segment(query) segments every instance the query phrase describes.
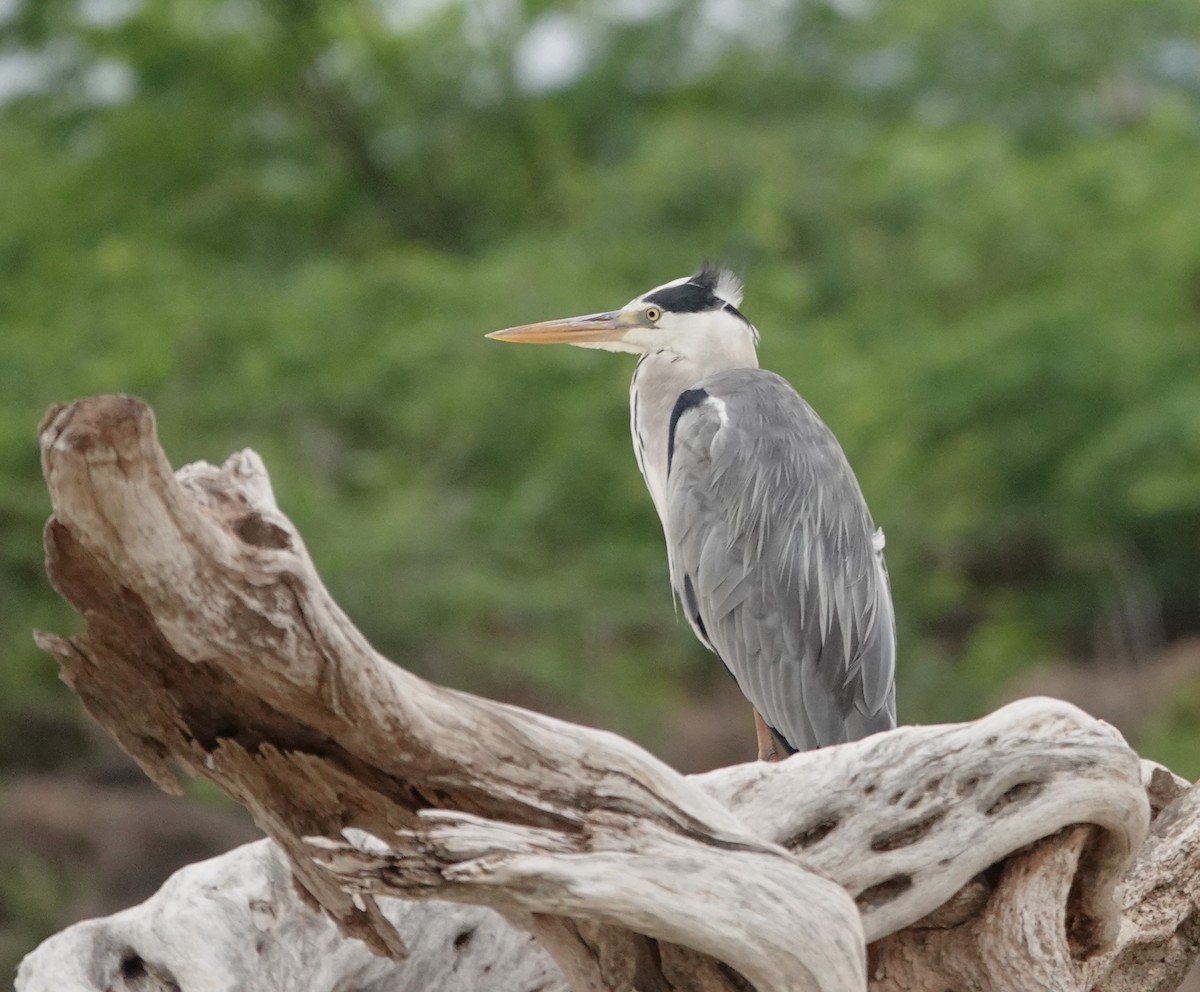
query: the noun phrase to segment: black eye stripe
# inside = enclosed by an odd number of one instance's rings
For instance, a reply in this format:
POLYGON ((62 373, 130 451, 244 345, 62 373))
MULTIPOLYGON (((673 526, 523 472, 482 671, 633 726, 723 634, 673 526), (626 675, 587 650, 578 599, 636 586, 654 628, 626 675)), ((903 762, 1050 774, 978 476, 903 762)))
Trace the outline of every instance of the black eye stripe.
POLYGON ((680 285, 663 288, 646 297, 646 302, 657 305, 666 311, 677 313, 691 313, 717 309, 721 307, 724 302, 708 288, 694 283, 685 283, 680 285))

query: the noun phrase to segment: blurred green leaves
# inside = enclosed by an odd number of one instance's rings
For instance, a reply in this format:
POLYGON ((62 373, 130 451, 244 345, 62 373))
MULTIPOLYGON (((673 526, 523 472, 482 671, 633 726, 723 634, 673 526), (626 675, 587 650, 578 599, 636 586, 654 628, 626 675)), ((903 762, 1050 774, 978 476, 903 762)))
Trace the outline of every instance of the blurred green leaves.
POLYGON ((745 5, 744 21, 714 21, 712 4, 664 4, 651 17, 619 17, 608 4, 442 4, 417 17, 401 3, 256 0, 172 0, 97 19, 72 0, 27 0, 0 30, 0 60, 17 52, 56 53, 45 90, 0 105, 0 679, 8 707, 53 690, 49 663, 29 646, 29 626, 70 624, 42 577, 39 531, 49 508, 37 472, 34 425, 49 402, 100 391, 136 391, 154 404, 168 453, 179 462, 256 447, 335 593, 383 651, 438 680, 549 706, 649 738, 683 671, 719 672, 672 616, 660 533, 627 447, 626 363, 597 354, 500 348, 481 334, 513 323, 610 307, 711 257, 733 261, 748 277, 746 311, 763 332, 763 363, 789 376, 838 432, 887 537, 902 640, 902 709, 905 720, 969 718, 995 702, 1020 666, 1053 657, 1087 655, 1113 579, 1112 552, 1146 570, 1170 637, 1200 628, 1200 10, 1189 0, 1118 2, 745 5), (521 89, 517 55, 540 17, 565 16, 592 45, 578 80, 535 94, 521 89), (88 73, 106 59, 130 70, 128 99, 103 98, 88 73))

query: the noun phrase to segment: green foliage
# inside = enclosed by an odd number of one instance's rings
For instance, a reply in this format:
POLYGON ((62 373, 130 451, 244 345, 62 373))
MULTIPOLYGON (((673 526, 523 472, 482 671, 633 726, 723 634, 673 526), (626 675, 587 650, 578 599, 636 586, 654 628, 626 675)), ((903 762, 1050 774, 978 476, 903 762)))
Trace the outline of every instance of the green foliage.
POLYGON ((11 977, 24 954, 58 929, 63 910, 75 894, 75 887, 65 871, 48 860, 31 854, 7 851, 0 855, 0 973, 11 977))
POLYGON ((545 705, 654 740, 656 722, 689 671, 719 672, 672 616, 659 528, 627 450, 626 365, 605 355, 497 347, 481 334, 516 322, 610 307, 711 257, 733 260, 748 277, 747 312, 764 333, 763 361, 792 379, 838 432, 887 536, 902 639, 902 715, 908 720, 970 717, 994 703, 1024 663, 1086 653, 1113 548, 1145 565, 1173 636, 1200 628, 1196 591, 1200 520, 1200 9, 1190 0, 1041 4, 935 0, 893 5, 799 4, 774 15, 755 5, 728 31, 704 20, 703 6, 673 4, 653 18, 620 22, 601 4, 528 4, 518 16, 452 2, 399 29, 390 18, 404 4, 184 0, 136 6, 113 22, 89 20, 75 0, 40 0, 0 28, 0 52, 21 47, 59 59, 46 89, 0 106, 0 679, 5 708, 60 698, 49 663, 29 645, 29 627, 72 625, 41 576, 40 527, 49 509, 38 474, 33 428, 48 403, 98 391, 138 392, 154 404, 167 451, 180 462, 257 448, 336 595, 382 650, 440 681, 545 705), (522 88, 516 56, 531 27, 564 15, 595 44, 576 82, 541 94, 522 88), (127 67, 129 98, 101 100, 96 66, 127 67))
POLYGON ((1143 731, 1139 743, 1144 751, 1180 775, 1194 782, 1200 775, 1200 752, 1196 745, 1196 729, 1200 722, 1200 683, 1194 681, 1180 692, 1174 695, 1143 731))

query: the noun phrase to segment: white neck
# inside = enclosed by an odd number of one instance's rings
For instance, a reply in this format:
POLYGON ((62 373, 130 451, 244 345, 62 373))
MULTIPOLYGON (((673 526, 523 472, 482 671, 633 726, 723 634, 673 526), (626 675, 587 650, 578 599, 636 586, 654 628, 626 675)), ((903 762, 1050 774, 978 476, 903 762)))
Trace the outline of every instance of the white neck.
POLYGON ((703 357, 684 355, 668 350, 647 353, 639 360, 631 385, 631 429, 635 456, 661 521, 665 524, 668 433, 671 415, 679 395, 711 374, 737 368, 759 368, 752 334, 747 333, 729 341, 728 346, 710 350, 703 357))

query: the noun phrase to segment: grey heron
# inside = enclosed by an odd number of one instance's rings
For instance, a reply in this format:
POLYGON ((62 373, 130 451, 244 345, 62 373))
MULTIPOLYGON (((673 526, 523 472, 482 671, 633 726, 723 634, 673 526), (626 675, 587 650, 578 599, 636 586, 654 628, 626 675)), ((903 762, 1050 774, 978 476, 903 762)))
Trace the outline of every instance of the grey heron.
POLYGON ((758 331, 741 312, 742 284, 730 270, 706 264, 699 272, 652 289, 619 310, 518 326, 487 335, 502 341, 568 344, 639 355, 629 392, 634 453, 665 532, 672 589, 697 637, 719 657, 755 710, 760 758, 774 759, 796 751, 854 740, 895 726, 895 630, 881 531, 875 528, 855 475, 831 430, 783 377, 757 367, 758 331))

